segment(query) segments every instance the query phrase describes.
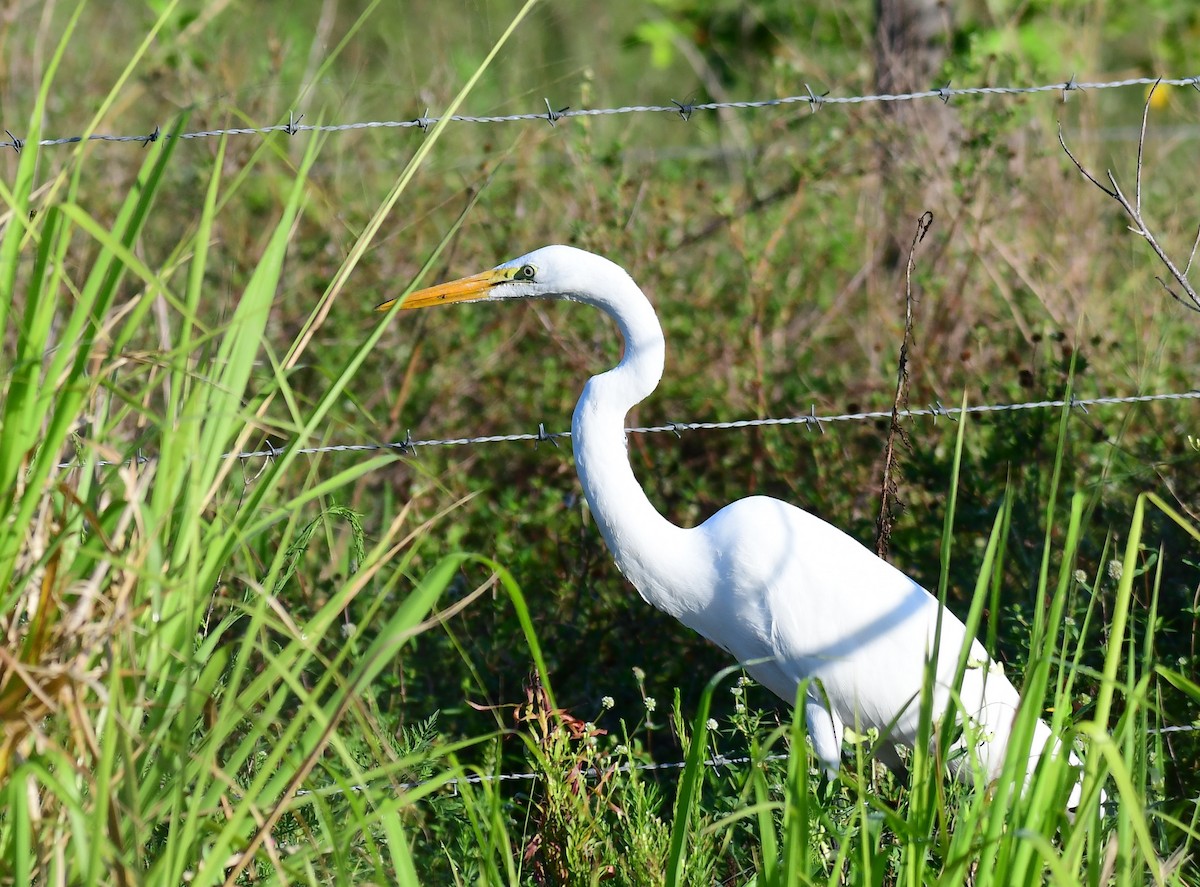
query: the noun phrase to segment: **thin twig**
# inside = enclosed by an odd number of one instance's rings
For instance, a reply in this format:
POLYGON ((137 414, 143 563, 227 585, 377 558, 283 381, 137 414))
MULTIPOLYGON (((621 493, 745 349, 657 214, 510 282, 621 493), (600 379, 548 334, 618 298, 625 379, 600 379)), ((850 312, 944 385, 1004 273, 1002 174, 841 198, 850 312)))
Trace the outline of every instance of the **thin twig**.
POLYGON ((1058 138, 1061 146, 1068 157, 1074 164, 1080 173, 1099 189, 1109 196, 1115 199, 1117 198, 1117 193, 1101 184, 1076 158, 1067 146, 1063 134, 1061 121, 1058 126, 1058 138))
POLYGON ((1188 262, 1184 270, 1185 277, 1190 271, 1198 246, 1200 246, 1200 225, 1198 225, 1196 238, 1194 239, 1193 246, 1189 254, 1188 262))
POLYGON ((1150 106, 1153 96, 1161 81, 1157 81, 1149 90, 1144 104, 1138 144, 1135 184, 1135 208, 1139 218, 1141 213, 1141 190, 1144 146, 1150 106))
POLYGON ((1108 196, 1118 202, 1133 223, 1128 228, 1147 242, 1174 279, 1187 295, 1186 299, 1178 293, 1161 277, 1155 277, 1171 297, 1190 310, 1200 313, 1200 296, 1187 278, 1200 238, 1199 229, 1185 270, 1180 271, 1161 246, 1143 219, 1141 208, 1141 187, 1145 139, 1151 100, 1161 80, 1155 82, 1149 92, 1145 103, 1138 145, 1134 203, 1132 205, 1120 187, 1112 170, 1105 171, 1111 188, 1100 183, 1082 164, 1067 147, 1060 123, 1058 130, 1058 137, 1060 145, 1068 157, 1084 177, 1108 196))
POLYGON ((896 386, 890 418, 889 430, 885 447, 885 459, 881 483, 879 516, 877 521, 876 554, 882 558, 886 555, 896 517, 901 507, 897 497, 897 487, 895 477, 896 448, 897 438, 906 449, 909 444, 907 434, 900 422, 901 411, 907 409, 908 381, 908 356, 912 343, 914 319, 912 285, 912 273, 915 263, 915 250, 929 230, 933 222, 933 214, 926 210, 918 220, 916 229, 908 255, 905 277, 905 327, 898 360, 896 386))

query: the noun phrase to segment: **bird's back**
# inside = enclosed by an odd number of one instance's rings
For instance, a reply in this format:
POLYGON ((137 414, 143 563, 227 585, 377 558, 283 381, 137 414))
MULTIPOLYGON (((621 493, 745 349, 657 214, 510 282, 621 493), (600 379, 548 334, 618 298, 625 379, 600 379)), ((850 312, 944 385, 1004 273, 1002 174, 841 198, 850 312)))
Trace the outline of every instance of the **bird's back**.
MULTIPOLYGON (((927 656, 933 656, 939 609, 938 601, 915 582, 834 526, 789 504, 767 497, 752 497, 732 503, 693 531, 711 554, 706 567, 713 592, 706 604, 679 618, 738 658, 759 681, 790 703, 804 678, 818 678, 830 708, 845 725, 863 732, 872 727, 909 746, 916 739, 927 656)), ((1020 696, 977 641, 972 640, 960 696, 964 708, 992 735, 1007 736, 1020 696)), ((959 656, 966 640, 965 627, 950 611, 943 611, 937 655, 934 715, 945 710, 959 656)), ((980 760, 990 773, 1000 762, 980 760)))

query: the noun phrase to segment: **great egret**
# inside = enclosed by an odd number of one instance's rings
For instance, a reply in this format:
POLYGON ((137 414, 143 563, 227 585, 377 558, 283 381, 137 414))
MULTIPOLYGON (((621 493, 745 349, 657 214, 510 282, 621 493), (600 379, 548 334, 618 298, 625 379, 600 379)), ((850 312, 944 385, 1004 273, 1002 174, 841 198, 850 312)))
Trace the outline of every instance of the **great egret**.
MULTIPOLYGON (((939 602, 915 582, 837 528, 781 500, 757 495, 730 503, 696 528, 680 528, 658 513, 635 478, 627 455, 624 421, 629 410, 654 391, 664 370, 664 335, 650 302, 624 269, 604 257, 557 244, 540 249, 476 275, 414 292, 403 299, 402 308, 413 309, 459 302, 539 298, 581 302, 600 308, 617 322, 626 345, 618 366, 587 381, 574 411, 571 436, 577 470, 594 519, 620 570, 645 600, 723 648, 763 685, 791 704, 801 683, 809 678, 804 704, 808 733, 818 759, 832 777, 839 767, 844 729, 881 732, 875 754, 892 769, 902 769, 895 745, 913 746, 918 734, 921 690, 939 616, 939 602)), ((968 665, 959 694, 979 771, 990 781, 1000 774, 1020 695, 976 639, 971 641, 968 665)), ((959 654, 967 640, 965 627, 952 613, 943 611, 933 702, 935 719, 946 710, 959 654)), ((1058 747, 1045 723, 1038 719, 1028 767, 1030 774, 1043 750, 1058 747)), ((973 779, 974 768, 965 751, 953 765, 960 778, 973 779)), ((1080 787, 1076 784, 1069 803, 1078 807, 1080 787)), ((378 306, 387 311, 397 299, 378 306)))

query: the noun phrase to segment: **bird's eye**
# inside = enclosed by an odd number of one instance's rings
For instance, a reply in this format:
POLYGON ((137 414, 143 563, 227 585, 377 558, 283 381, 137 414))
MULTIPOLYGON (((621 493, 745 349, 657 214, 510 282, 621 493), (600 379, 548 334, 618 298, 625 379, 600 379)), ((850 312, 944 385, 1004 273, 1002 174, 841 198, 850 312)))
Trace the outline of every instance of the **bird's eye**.
POLYGON ((515 276, 516 279, 521 280, 534 280, 536 273, 536 268, 531 264, 525 264, 519 268, 515 276))

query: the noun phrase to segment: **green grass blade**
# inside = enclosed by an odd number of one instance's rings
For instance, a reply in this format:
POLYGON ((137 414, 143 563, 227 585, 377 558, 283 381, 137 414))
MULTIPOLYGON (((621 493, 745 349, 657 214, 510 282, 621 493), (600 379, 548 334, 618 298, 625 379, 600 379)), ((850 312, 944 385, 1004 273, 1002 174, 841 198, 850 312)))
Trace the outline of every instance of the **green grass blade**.
POLYGON ((665 883, 669 885, 682 885, 693 813, 703 777, 708 731, 707 723, 714 693, 717 687, 724 679, 741 670, 741 665, 734 665, 721 670, 707 683, 699 701, 693 721, 691 740, 687 750, 686 761, 679 783, 675 802, 666 867, 665 883))

